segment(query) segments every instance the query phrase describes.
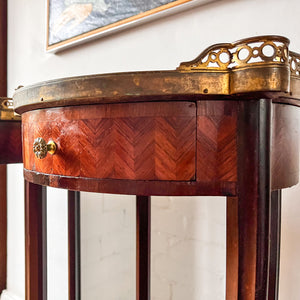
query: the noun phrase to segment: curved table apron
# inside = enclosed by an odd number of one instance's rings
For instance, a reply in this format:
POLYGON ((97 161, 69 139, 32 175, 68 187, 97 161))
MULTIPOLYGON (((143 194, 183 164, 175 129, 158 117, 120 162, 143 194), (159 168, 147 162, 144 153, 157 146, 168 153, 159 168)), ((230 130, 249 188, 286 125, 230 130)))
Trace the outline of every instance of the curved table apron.
MULTIPOLYGON (((26 180, 39 184, 82 191, 144 195, 219 195, 232 196, 237 195, 238 161, 238 154, 245 146, 245 139, 251 139, 251 132, 243 132, 243 116, 237 116, 243 106, 256 106, 256 119, 265 118, 264 123, 271 116, 260 116, 261 106, 273 111, 271 133, 272 139, 270 148, 271 178, 271 190, 281 189, 296 184, 298 179, 298 147, 297 136, 298 116, 296 107, 280 104, 271 104, 272 100, 249 101, 240 97, 233 100, 169 101, 111 104, 100 104, 41 109, 24 113, 22 117, 23 135, 24 174, 26 180), (32 147, 34 140, 40 136, 47 140, 53 140, 57 145, 57 152, 41 160, 35 157, 32 147)), ((255 154, 253 153, 253 164, 255 161, 255 154)))
MULTIPOLYGON (((22 115, 24 175, 28 183, 27 204, 40 197, 38 185, 46 185, 70 190, 138 195, 138 225, 145 220, 143 234, 139 231, 137 244, 138 250, 137 299, 150 299, 150 195, 227 195, 227 261, 226 300, 255 300, 278 299, 281 189, 297 184, 299 175, 299 142, 300 56, 288 50, 289 41, 284 37, 269 36, 248 39, 229 44, 219 44, 208 48, 193 61, 181 64, 176 71, 138 72, 86 76, 54 80, 19 89, 14 96, 16 111, 22 115), (41 138, 51 146, 44 147, 55 155, 48 154, 44 159, 37 158, 42 152, 41 138), (248 51, 248 57, 242 59, 239 52, 243 49, 248 51), (270 47, 274 50, 272 55, 264 54, 265 47, 270 47), (142 243, 146 243, 145 254, 141 254, 142 243), (226 63, 221 57, 224 53, 229 57, 226 63), (142 269, 141 258, 144 264, 142 269)), ((27 290, 31 288, 32 277, 29 268, 35 275, 42 271, 31 264, 27 269, 27 290)), ((39 249, 27 247, 28 255, 37 255, 39 249)), ((33 289, 29 294, 32 298, 43 289, 33 289)), ((27 217, 30 235, 30 212, 27 217)))

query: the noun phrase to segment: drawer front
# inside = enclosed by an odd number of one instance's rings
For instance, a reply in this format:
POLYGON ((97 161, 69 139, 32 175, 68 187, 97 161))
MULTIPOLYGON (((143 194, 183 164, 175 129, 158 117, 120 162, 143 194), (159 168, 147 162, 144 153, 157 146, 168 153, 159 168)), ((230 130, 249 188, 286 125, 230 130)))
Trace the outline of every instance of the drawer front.
POLYGON ((111 179, 189 181, 195 180, 196 150, 196 107, 193 102, 159 102, 89 105, 44 109, 27 112, 22 115, 23 137, 23 156, 25 169, 43 173, 75 177, 111 179), (52 139, 57 145, 57 152, 53 155, 48 154, 44 159, 37 158, 33 151, 34 140, 39 137, 43 138, 47 142, 52 139))

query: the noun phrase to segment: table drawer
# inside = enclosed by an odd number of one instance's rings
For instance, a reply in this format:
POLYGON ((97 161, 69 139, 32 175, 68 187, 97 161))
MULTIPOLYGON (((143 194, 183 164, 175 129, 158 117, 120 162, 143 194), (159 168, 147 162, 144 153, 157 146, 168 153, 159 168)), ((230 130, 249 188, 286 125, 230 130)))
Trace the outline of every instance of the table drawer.
POLYGON ((25 169, 48 174, 77 177, 112 179, 186 181, 195 180, 196 150, 196 106, 194 102, 155 102, 72 106, 68 107, 33 110, 22 115, 23 133, 23 156, 25 169), (57 145, 57 152, 53 155, 48 154, 44 159, 37 158, 33 151, 34 140, 39 137, 43 138, 47 142, 52 139, 57 145))

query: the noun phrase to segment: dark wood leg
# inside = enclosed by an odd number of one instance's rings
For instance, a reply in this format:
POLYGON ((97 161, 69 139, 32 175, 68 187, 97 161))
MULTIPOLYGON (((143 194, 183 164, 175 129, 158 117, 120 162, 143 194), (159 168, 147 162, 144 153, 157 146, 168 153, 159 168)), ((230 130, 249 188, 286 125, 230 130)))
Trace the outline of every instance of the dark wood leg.
MULTIPOLYGON (((273 191, 271 195, 270 214, 270 231, 269 250, 268 285, 267 300, 278 300, 279 280, 280 254, 280 244, 281 222, 281 190, 277 191, 273 191)), ((227 256, 226 279, 226 299, 231 300, 237 300, 238 294, 238 253, 239 255, 238 246, 238 197, 229 197, 227 200, 227 256)))
POLYGON ((47 210, 46 193, 46 187, 38 185, 25 181, 25 288, 26 300, 47 300, 47 226, 46 214, 47 210))
POLYGON ((238 197, 227 197, 227 227, 226 242, 227 246, 226 259, 226 300, 237 300, 238 292, 238 197))
POLYGON ((270 193, 270 158, 271 104, 269 100, 251 100, 239 102, 238 136, 238 239, 238 300, 264 300, 268 298, 269 264, 270 259, 269 244, 271 191, 270 193))
POLYGON ((80 300, 81 296, 80 295, 81 288, 80 265, 81 261, 80 260, 80 193, 78 192, 68 191, 68 250, 69 282, 69 300, 80 300))
POLYGON ((271 197, 271 219, 270 228, 271 226, 270 233, 270 254, 269 275, 269 287, 268 300, 278 300, 279 280, 280 258, 280 247, 281 225, 281 191, 277 190, 272 192, 271 197))
POLYGON ((137 196, 136 199, 137 219, 136 220, 136 277, 137 275, 136 284, 136 300, 150 300, 150 265, 151 225, 151 197, 145 196, 137 196))
POLYGON ((0 165, 0 294, 5 288, 6 290, 7 267, 7 182, 6 169, 7 171, 6 165, 0 165))

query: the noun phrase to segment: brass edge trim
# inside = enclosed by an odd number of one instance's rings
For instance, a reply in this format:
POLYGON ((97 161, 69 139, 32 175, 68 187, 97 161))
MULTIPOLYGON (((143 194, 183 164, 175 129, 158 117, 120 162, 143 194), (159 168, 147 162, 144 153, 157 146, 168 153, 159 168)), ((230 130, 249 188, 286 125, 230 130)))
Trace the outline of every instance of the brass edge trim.
POLYGON ((296 53, 292 51, 290 51, 289 54, 289 62, 290 66, 291 76, 298 78, 300 78, 300 54, 296 53))
POLYGON ((21 116, 15 113, 14 110, 13 100, 10 98, 4 97, 0 97, 0 120, 5 121, 17 121, 21 120, 21 116))
POLYGON ((289 65, 289 41, 287 38, 280 36, 259 36, 240 40, 233 43, 225 43, 213 45, 204 50, 198 57, 191 61, 181 63, 177 70, 181 72, 202 71, 200 70, 213 71, 221 70, 225 71, 247 67, 256 67, 262 65, 266 66, 271 64, 282 65, 282 64, 289 65))
POLYGON ((205 50, 195 59, 189 62, 184 62, 174 71, 131 72, 83 76, 57 79, 36 84, 18 89, 13 96, 15 103, 16 110, 21 113, 33 109, 47 107, 54 105, 63 106, 96 103, 117 103, 131 101, 162 100, 169 100, 184 96, 195 97, 206 95, 231 95, 250 92, 280 92, 286 94, 286 97, 294 97, 300 90, 300 84, 295 84, 300 78, 300 55, 289 50, 289 39, 281 36, 270 35, 272 36, 258 36, 245 39, 232 43, 217 44, 209 47, 205 50))

